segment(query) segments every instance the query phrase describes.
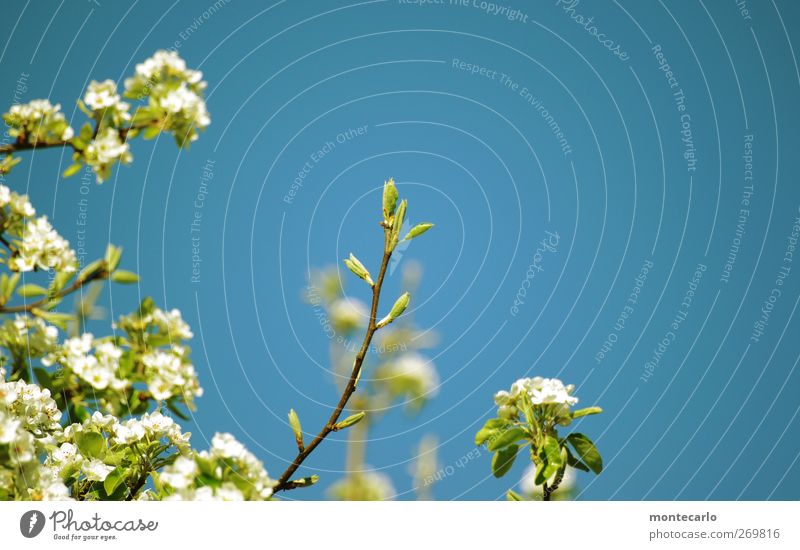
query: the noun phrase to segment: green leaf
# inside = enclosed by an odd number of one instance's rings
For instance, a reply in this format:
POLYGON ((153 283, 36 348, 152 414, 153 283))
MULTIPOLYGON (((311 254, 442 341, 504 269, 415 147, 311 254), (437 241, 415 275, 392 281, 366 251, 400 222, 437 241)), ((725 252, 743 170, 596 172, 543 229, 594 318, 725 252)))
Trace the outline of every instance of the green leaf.
POLYGON ((576 451, 578 459, 587 465, 595 474, 599 474, 602 470, 603 466, 602 459, 599 452, 591 440, 583 434, 579 433, 573 433, 567 436, 567 440, 576 451))
POLYGON ((169 410, 174 414, 183 420, 187 421, 190 419, 188 415, 178 408, 171 397, 166 404, 169 410))
POLYGON ((570 450, 566 445, 564 448, 567 452, 567 457, 566 461, 569 466, 586 472, 590 471, 589 467, 575 457, 570 450))
POLYGON ((44 369, 40 367, 34 367, 33 371, 36 377, 36 379, 39 385, 52 390, 53 385, 52 378, 48 372, 44 369))
POLYGON ((548 464, 552 465, 557 468, 562 465, 562 461, 560 445, 557 439, 550 435, 546 435, 542 449, 546 456, 548 464))
POLYGON ((392 322, 405 311, 410 301, 410 293, 405 292, 398 298, 392 307, 389 314, 378 322, 377 327, 380 328, 392 322))
POLYGON ((501 430, 510 424, 505 420, 497 418, 494 418, 487 421, 481 429, 475 434, 475 444, 479 446, 491 439, 501 430))
POLYGON ((399 238, 399 232, 401 231, 407 208, 407 202, 404 198, 400 203, 395 214, 395 218, 392 224, 390 236, 390 250, 394 250, 399 238))
POLYGON ((333 431, 338 431, 349 427, 354 425, 362 420, 367 414, 363 411, 352 415, 337 423, 333 427, 333 431))
POLYGON ((47 289, 35 284, 27 284, 19 287, 17 290, 18 295, 24 298, 47 295, 48 293, 47 289))
POLYGON ((371 286, 374 286, 374 283, 369 272, 361 262, 351 253, 350 254, 349 258, 343 260, 348 269, 371 286))
POLYGON ((519 445, 511 445, 500 450, 494 454, 492 461, 492 470, 494 477, 500 478, 508 472, 511 468, 517 455, 519 449, 519 445))
POLYGON ((143 130, 142 136, 144 140, 152 140, 160 134, 161 130, 158 126, 149 126, 143 130))
POLYGON ((488 446, 488 451, 494 451, 508 446, 515 443, 519 440, 525 438, 527 435, 523 429, 518 427, 514 427, 501 432, 498 436, 490 440, 488 446))
POLYGON ((121 468, 117 467, 116 469, 109 473, 103 483, 103 487, 108 495, 112 495, 119 485, 123 482, 124 478, 124 472, 121 468))
POLYGON ((403 240, 410 240, 424 233, 435 225, 431 223, 421 223, 412 228, 409 232, 404 238, 403 240))
POLYGON ((72 163, 62 174, 64 178, 68 178, 74 175, 80 171, 83 165, 79 163, 72 163))
POLYGON ((105 268, 105 260, 95 260, 82 269, 78 275, 78 279, 82 281, 85 280, 96 273, 105 268))
POLYGON ((122 248, 116 246, 112 244, 108 244, 104 258, 110 271, 114 271, 117 269, 122 253, 122 248))
POLYGON ((129 271, 121 270, 117 270, 112 273, 110 278, 114 282, 122 284, 131 284, 139 282, 139 276, 135 273, 129 271))
POLYGON ((77 446, 83 456, 91 458, 100 458, 105 454, 106 448, 106 442, 103 436, 96 432, 81 432, 76 435, 75 438, 77 446))
POLYGON ((525 498, 520 495, 512 490, 507 491, 507 500, 512 501, 525 501, 525 498))
POLYGON ((570 416, 574 419, 590 415, 599 414, 603 412, 602 408, 598 407, 589 407, 581 409, 572 412, 570 416))

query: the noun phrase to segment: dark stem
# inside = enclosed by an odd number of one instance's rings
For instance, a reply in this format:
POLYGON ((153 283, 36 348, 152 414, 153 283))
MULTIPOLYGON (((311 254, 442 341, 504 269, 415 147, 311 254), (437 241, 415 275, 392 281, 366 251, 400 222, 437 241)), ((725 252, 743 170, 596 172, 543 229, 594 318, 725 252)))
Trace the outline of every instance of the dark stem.
POLYGON ((374 334, 377 329, 377 312, 382 285, 391 255, 391 250, 387 251, 389 235, 388 229, 384 228, 384 252, 379 274, 373 288, 373 292, 369 323, 360 349, 355 358, 353 367, 347 384, 344 389, 339 401, 326 424, 317 435, 295 458, 291 464, 281 475, 275 488, 274 492, 295 488, 290 481, 291 477, 303 462, 326 437, 333 431, 335 425, 356 388, 363 362, 374 334))

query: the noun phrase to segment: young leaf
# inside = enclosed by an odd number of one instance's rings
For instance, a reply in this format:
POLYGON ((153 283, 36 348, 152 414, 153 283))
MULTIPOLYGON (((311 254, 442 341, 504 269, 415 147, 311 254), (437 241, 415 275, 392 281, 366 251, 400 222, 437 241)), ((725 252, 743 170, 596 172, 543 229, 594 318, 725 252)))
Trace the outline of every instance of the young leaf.
POLYGON ((124 479, 124 473, 121 468, 117 467, 116 469, 109 473, 103 483, 103 486, 107 495, 113 494, 116 489, 124 479))
POLYGON ((507 500, 512 501, 523 501, 525 500, 521 495, 517 493, 510 489, 507 493, 507 500))
POLYGON ((390 250, 394 250, 399 238, 399 232, 401 231, 407 208, 407 200, 403 199, 400 203, 395 214, 395 218, 392 224, 390 236, 390 250))
POLYGON ((112 273, 110 278, 114 282, 121 284, 131 284, 139 282, 139 276, 135 273, 129 271, 121 270, 117 270, 112 273))
POLYGON ((575 450, 579 459, 591 469, 595 474, 599 474, 602 470, 603 466, 602 459, 598 451, 592 441, 582 433, 573 433, 567 436, 567 440, 575 450))
POLYGON ((500 478, 508 472, 511 468, 517 455, 519 449, 519 445, 511 445, 500 450, 495 453, 492 460, 492 470, 494 477, 500 478))
POLYGON ((357 276, 367 282, 370 286, 374 286, 374 283, 369 272, 361 262, 351 253, 348 259, 343 260, 348 269, 352 272, 357 276))
POLYGON ((303 437, 301 425, 299 418, 297 414, 294 409, 290 409, 288 415, 288 419, 296 440, 298 447, 301 451, 301 453, 304 448, 303 437))
POLYGON ((543 450, 547 458, 547 463, 554 466, 557 468, 562 465, 561 449, 558 440, 554 437, 546 434, 543 446, 543 450))
POLYGON ((83 165, 79 163, 74 163, 69 166, 62 174, 64 178, 68 178, 74 175, 80 171, 83 165))
POLYGON ((522 428, 515 427, 504 431, 495 438, 489 441, 488 448, 489 451, 494 451, 508 446, 526 437, 526 433, 522 428))
POLYGON ((48 291, 44 288, 38 285, 34 284, 27 284, 19 287, 17 290, 18 295, 24 298, 47 295, 48 291))
POLYGON ((377 327, 380 328, 390 323, 402 314, 406 309, 410 300, 410 293, 406 292, 400 296, 392 307, 389 314, 378 322, 377 327))
POLYGON ((349 427, 361 421, 365 417, 366 413, 363 411, 355 414, 348 417, 341 421, 336 423, 333 427, 333 431, 338 431, 349 427))
POLYGON ((105 454, 106 448, 106 443, 105 439, 101 434, 94 432, 83 432, 76 434, 75 438, 78 449, 83 456, 91 458, 100 458, 105 454))
POLYGON ((481 429, 475 434, 475 444, 479 446, 489 440, 494 438, 500 431, 508 425, 508 422, 502 419, 494 418, 487 421, 481 429))
POLYGON ((598 407, 588 407, 582 409, 576 410, 571 413, 571 418, 575 419, 581 417, 590 415, 599 414, 603 412, 602 408, 598 407))
POLYGON ((424 233, 428 230, 433 227, 434 224, 428 223, 421 223, 412 228, 409 232, 404 238, 403 240, 410 240, 424 233))

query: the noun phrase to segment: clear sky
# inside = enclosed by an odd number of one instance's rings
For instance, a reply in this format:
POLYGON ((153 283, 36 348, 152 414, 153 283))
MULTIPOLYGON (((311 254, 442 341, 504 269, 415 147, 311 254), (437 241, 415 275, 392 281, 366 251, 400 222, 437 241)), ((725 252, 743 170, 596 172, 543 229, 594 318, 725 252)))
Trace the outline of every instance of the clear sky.
MULTIPOLYGON (((140 287, 116 287, 104 303, 113 317, 130 310, 146 294, 164 306, 180 308, 194 329, 193 356, 206 392, 188 428, 200 449, 215 431, 231 431, 257 453, 276 476, 295 449, 285 417, 293 406, 309 428, 321 425, 338 397, 328 369, 328 338, 301 297, 309 268, 335 263, 352 251, 372 267, 379 259, 381 239, 376 216, 382 182, 392 176, 411 204, 410 220, 435 222, 437 228, 405 250, 400 261, 418 260, 425 275, 412 303, 416 322, 437 331, 441 342, 431 351, 442 382, 438 394, 414 420, 393 408, 370 437, 367 462, 391 476, 401 498, 411 498, 410 459, 422 436, 436 434, 443 479, 432 488, 439 499, 497 499, 520 478, 522 462, 502 481, 490 477, 489 454, 474 452, 473 433, 493 412, 492 394, 522 376, 555 376, 576 385, 581 405, 601 405, 606 413, 584 420, 579 428, 594 438, 607 464, 601 477, 579 476, 581 499, 786 499, 798 497, 798 319, 800 268, 793 259, 800 203, 796 155, 800 80, 792 44, 800 43, 800 7, 794 2, 584 2, 342 0, 261 2, 257 1, 6 2, 1 25, 2 103, 45 97, 61 104, 68 118, 81 118, 74 103, 90 79, 122 80, 158 48, 173 48, 205 76, 212 125, 189 150, 179 151, 168 137, 133 145, 134 162, 100 187, 58 177, 70 161, 65 151, 31 153, 6 181, 14 190, 26 190, 73 246, 84 234, 87 258, 99 255, 109 240, 126 248, 124 267, 140 272, 140 287), (76 222, 84 196, 88 202, 87 232, 76 222)), ((342 437, 325 442, 302 470, 323 475, 320 487, 291 493, 291 498, 319 498, 345 464, 342 437)), ((401 292, 399 271, 387 278, 388 296, 401 292)), ((367 300, 365 288, 350 283, 351 296, 367 300)))

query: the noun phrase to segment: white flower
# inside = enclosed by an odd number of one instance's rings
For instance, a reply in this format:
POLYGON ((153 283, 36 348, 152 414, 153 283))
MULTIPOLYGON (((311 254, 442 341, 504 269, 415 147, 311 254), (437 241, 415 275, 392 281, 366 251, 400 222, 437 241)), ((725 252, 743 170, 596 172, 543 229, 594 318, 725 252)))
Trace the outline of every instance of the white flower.
POLYGON ((9 199, 9 203, 12 213, 16 214, 22 217, 31 217, 35 215, 35 210, 29 200, 27 195, 22 195, 12 192, 9 199))
POLYGON ((145 366, 145 375, 148 381, 148 388, 155 399, 160 400, 165 400, 173 396, 182 396, 186 397, 202 395, 202 389, 199 384, 194 366, 185 360, 183 347, 173 346, 170 352, 164 351, 159 349, 149 352, 142 357, 142 361, 145 366))
POLYGON ((212 444, 211 451, 214 455, 225 458, 238 459, 244 458, 248 452, 244 446, 231 434, 227 433, 216 433, 212 439, 212 444))
POLYGON ((115 108, 121 111, 127 111, 130 106, 126 103, 122 102, 118 93, 116 83, 111 80, 106 80, 102 82, 93 81, 90 82, 84 97, 84 103, 93 110, 101 110, 111 108, 115 108))
POLYGON ((5 444, 12 443, 17 437, 17 432, 21 425, 20 421, 9 416, 0 417, 0 444, 5 444))
POLYGON ((4 118, 9 127, 9 135, 16 138, 24 138, 27 142, 32 144, 65 141, 71 139, 74 133, 71 127, 67 124, 59 104, 53 105, 48 100, 38 99, 25 104, 13 105, 8 112, 4 114, 4 118))
POLYGON ((82 469, 88 480, 97 481, 104 481, 108 475, 116 468, 110 466, 97 459, 92 459, 83 463, 82 469))
POLYGON ((127 164, 132 160, 132 156, 129 151, 129 146, 127 142, 121 139, 119 131, 113 128, 107 128, 98 134, 89 144, 83 152, 84 159, 88 165, 91 165, 97 176, 99 182, 104 181, 110 174, 111 166, 118 161, 123 164, 127 164))
POLYGON ((54 230, 45 216, 27 222, 22 237, 17 253, 8 260, 9 269, 23 272, 30 271, 37 267, 43 270, 53 269, 57 271, 72 272, 76 271, 77 261, 75 252, 69 247, 69 243, 54 230))
POLYGON ((191 339, 193 335, 189 326, 182 318, 180 310, 176 309, 166 312, 157 308, 152 313, 152 318, 156 325, 168 334, 170 338, 185 340, 191 339))
POLYGON ((184 490, 194 483, 194 479, 198 471, 197 465, 194 459, 182 456, 177 458, 173 464, 165 468, 164 472, 160 475, 161 481, 171 486, 177 490, 184 490))

